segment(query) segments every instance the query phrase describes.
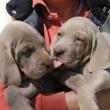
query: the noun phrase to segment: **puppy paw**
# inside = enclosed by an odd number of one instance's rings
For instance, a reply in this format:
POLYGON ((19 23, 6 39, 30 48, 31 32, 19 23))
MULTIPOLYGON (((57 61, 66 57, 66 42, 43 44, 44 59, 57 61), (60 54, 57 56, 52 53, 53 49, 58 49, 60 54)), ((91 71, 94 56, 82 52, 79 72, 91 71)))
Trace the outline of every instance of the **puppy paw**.
POLYGON ((18 91, 17 90, 17 89, 12 86, 11 88, 11 86, 7 88, 5 92, 5 96, 6 100, 8 103, 11 109, 12 110, 33 110, 31 106, 31 104, 29 100, 25 97, 18 91))

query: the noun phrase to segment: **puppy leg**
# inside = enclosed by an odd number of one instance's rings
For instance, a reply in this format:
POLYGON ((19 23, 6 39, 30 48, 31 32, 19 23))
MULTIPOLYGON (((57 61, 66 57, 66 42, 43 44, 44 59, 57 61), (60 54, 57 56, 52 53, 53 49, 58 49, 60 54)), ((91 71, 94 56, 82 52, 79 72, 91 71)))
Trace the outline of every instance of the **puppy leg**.
POLYGON ((77 92, 79 107, 80 105, 80 110, 99 110, 99 109, 97 105, 95 94, 97 92, 104 89, 110 88, 110 75, 107 71, 103 70, 102 70, 95 72, 91 74, 88 78, 86 83, 79 87, 77 92))
POLYGON ((87 86, 83 85, 85 86, 80 87, 77 92, 77 97, 78 103, 80 107, 80 110, 99 110, 98 105, 97 107, 95 96, 93 92, 89 90, 87 86))
POLYGON ((24 81, 22 85, 20 86, 22 87, 16 87, 14 88, 18 89, 19 92, 24 96, 28 98, 32 98, 32 97, 40 92, 39 86, 41 85, 36 81, 26 80, 28 81, 24 81))
POLYGON ((77 92, 78 88, 86 81, 83 76, 84 75, 78 74, 77 75, 69 77, 69 78, 65 80, 65 85, 70 88, 76 92, 77 92))
POLYGON ((31 106, 30 101, 25 97, 18 91, 17 90, 17 89, 12 86, 11 88, 11 86, 7 88, 5 92, 5 97, 11 109, 12 110, 34 110, 31 106))

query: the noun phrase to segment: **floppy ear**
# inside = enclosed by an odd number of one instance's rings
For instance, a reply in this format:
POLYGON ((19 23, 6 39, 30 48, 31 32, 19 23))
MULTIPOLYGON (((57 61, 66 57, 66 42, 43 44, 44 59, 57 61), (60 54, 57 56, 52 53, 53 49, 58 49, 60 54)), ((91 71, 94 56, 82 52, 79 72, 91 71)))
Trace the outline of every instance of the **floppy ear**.
POLYGON ((16 63, 14 59, 14 55, 13 57, 11 46, 10 48, 4 47, 2 44, 2 47, 0 49, 0 81, 5 84, 8 85, 18 85, 16 86, 20 85, 21 81, 21 76, 18 68, 16 63))
POLYGON ((50 55, 53 56, 53 51, 56 44, 59 40, 59 36, 55 35, 51 43, 50 48, 50 55))
POLYGON ((97 42, 93 41, 94 42, 92 48, 93 48, 92 51, 89 64, 88 68, 89 72, 93 72, 100 69, 108 69, 106 68, 110 67, 110 46, 107 40, 106 38, 105 40, 105 35, 104 37, 101 33, 97 33, 96 36, 96 41, 97 42))

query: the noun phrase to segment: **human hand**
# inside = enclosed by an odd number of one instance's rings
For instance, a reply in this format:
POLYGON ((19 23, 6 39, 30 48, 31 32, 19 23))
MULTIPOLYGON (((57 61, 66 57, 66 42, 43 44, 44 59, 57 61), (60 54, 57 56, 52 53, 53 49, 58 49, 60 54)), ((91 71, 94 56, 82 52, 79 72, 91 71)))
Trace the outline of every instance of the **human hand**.
POLYGON ((110 1, 108 0, 87 0, 87 2, 88 6, 95 17, 103 23, 104 23, 108 15, 108 11, 110 8, 110 1))

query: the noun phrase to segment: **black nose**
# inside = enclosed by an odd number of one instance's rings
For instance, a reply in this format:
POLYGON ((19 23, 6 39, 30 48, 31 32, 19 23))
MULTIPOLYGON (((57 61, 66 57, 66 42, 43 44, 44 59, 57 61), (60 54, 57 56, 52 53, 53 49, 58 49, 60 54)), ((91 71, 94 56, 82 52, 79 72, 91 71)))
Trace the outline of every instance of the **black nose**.
POLYGON ((64 54, 64 50, 60 49, 55 49, 54 51, 54 55, 58 57, 64 54))

